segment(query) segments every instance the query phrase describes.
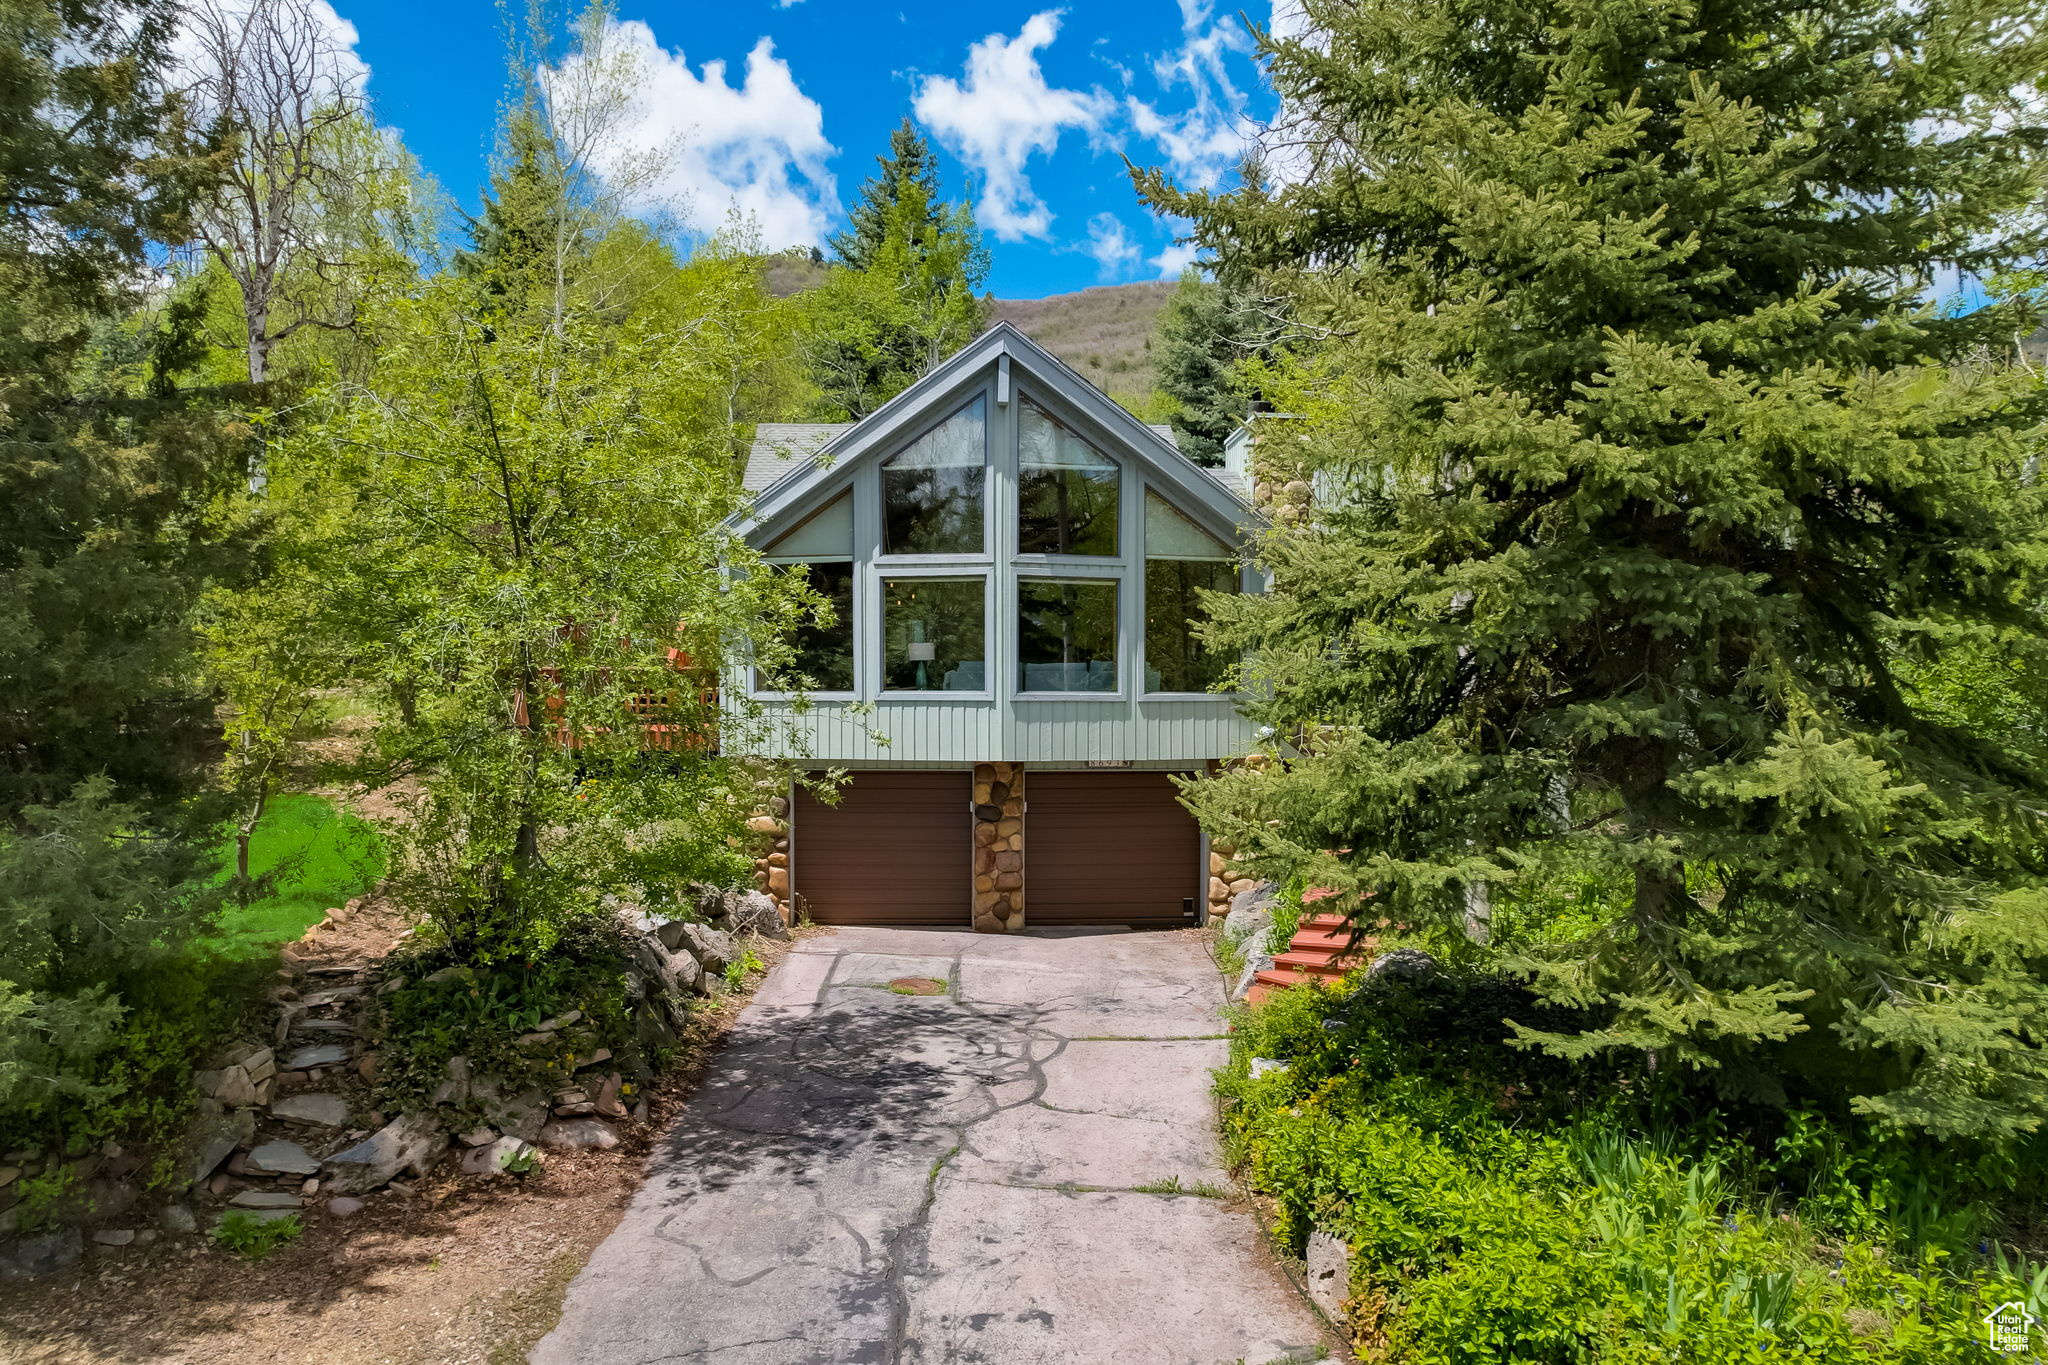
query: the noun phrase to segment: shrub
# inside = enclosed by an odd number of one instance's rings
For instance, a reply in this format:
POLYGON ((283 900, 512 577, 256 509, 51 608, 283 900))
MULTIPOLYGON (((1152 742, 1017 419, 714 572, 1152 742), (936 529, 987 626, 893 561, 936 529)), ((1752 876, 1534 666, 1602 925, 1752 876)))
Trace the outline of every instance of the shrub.
POLYGON ((1299 1251, 1317 1226, 1345 1239, 1353 1252, 1353 1323, 1366 1358, 1420 1365, 1575 1362, 1952 1361, 1982 1359, 1978 1318, 2000 1302, 2048 1297, 2048 1278, 1977 1238, 2002 1192, 2033 1188, 2030 1149, 1935 1164, 1932 1149, 1809 1110, 1774 1124, 1768 1110, 1737 1111, 1620 1064, 1572 1064, 1505 1045, 1501 1019, 1538 1008, 1512 981, 1457 973, 1434 981, 1295 988, 1236 1019, 1232 1067, 1220 1076, 1227 1144, 1254 1187, 1272 1196, 1276 1235, 1299 1251), (1289 1068, 1251 1080, 1246 1062, 1252 1055, 1287 1059, 1289 1068))

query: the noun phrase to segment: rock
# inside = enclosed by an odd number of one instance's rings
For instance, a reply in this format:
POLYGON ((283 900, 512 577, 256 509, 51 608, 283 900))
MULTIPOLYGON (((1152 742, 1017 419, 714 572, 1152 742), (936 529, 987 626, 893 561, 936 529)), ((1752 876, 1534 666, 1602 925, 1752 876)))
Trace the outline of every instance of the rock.
POLYGON ((347 1217, 359 1212, 365 1207, 364 1201, 358 1198, 347 1196, 338 1196, 327 1201, 326 1212, 337 1217, 347 1217))
POLYGON ((612 1051, 606 1047, 599 1047, 589 1055, 575 1060, 571 1069, 577 1071, 588 1069, 599 1065, 612 1059, 612 1051))
POLYGON ((210 1193, 217 1197, 225 1195, 232 1187, 232 1181, 229 1175, 224 1172, 213 1176, 207 1187, 210 1193))
POLYGON ((348 1123, 348 1108, 346 1100, 340 1095, 328 1093, 316 1093, 291 1096, 274 1101, 269 1108, 273 1118, 333 1128, 345 1128, 348 1123))
POLYGON ((137 1235, 135 1229, 101 1229, 93 1233, 93 1241, 99 1245, 109 1247, 125 1247, 135 1242, 137 1235))
POLYGON ((22 1173, 22 1169, 17 1166, 0 1166, 0 1189, 5 1189, 15 1181, 22 1173))
POLYGON ((608 1125, 597 1119, 579 1117, 554 1120, 544 1125, 539 1134, 539 1146, 554 1150, 610 1149, 618 1145, 620 1139, 608 1125))
POLYGON ((1398 948, 1375 957, 1366 970, 1366 980, 1387 979, 1410 982, 1428 980, 1441 974, 1440 963, 1429 953, 1414 948, 1398 948))
POLYGON ((789 930, 773 899, 763 892, 750 890, 734 894, 728 901, 728 927, 735 932, 752 932, 775 940, 786 940, 789 936, 789 930))
POLYGON ((1229 915, 1233 923, 1238 915, 1269 909, 1278 899, 1279 889, 1276 883, 1269 881, 1258 881, 1248 888, 1231 895, 1229 915))
POLYGON ((195 1153, 188 1171, 188 1184, 195 1186, 212 1175, 236 1149, 254 1138, 254 1115, 244 1109, 233 1115, 200 1116, 189 1131, 188 1142, 195 1153))
POLYGON ((340 1065, 349 1059, 349 1047, 344 1043, 323 1043, 300 1048, 292 1052, 285 1062, 284 1069, 294 1071, 304 1071, 316 1068, 340 1065))
POLYGON ((321 1168, 320 1162, 298 1143, 284 1140, 275 1140, 259 1145, 248 1154, 248 1164, 256 1172, 275 1175, 294 1175, 303 1176, 317 1174, 321 1168))
POLYGON ((469 1175, 491 1175, 503 1173, 509 1164, 535 1151, 530 1143, 514 1137, 501 1137, 487 1146, 481 1146, 463 1154, 461 1165, 463 1173, 469 1175))
POLYGON ((1334 1322, 1344 1322, 1344 1303, 1350 1296, 1350 1249, 1344 1241, 1320 1229, 1311 1231, 1306 1250, 1306 1275, 1308 1295, 1321 1311, 1334 1322))
POLYGON ((298 1018, 289 1025, 289 1032, 294 1034, 335 1037, 353 1036, 355 1031, 352 1025, 345 1021, 336 1019, 318 1019, 298 1018))
POLYGON ((359 1076, 366 1082, 374 1084, 377 1076, 379 1057, 375 1051, 364 1054, 359 1060, 356 1069, 359 1076))
POLYGON ((754 833, 768 835, 780 834, 782 827, 782 822, 773 816, 764 814, 751 817, 746 821, 746 827, 754 833))
POLYGON ((197 1231, 197 1220, 191 1209, 183 1204, 169 1204, 160 1210, 158 1216, 159 1225, 166 1231, 177 1234, 188 1234, 197 1231))
POLYGON ((594 1103, 596 1112, 602 1117, 616 1121, 624 1121, 628 1116, 627 1110, 619 1099, 622 1083, 621 1073, 614 1071, 607 1076, 594 1103))
POLYGON ((704 925, 691 924, 685 926, 685 937, 691 950, 707 972, 722 972, 726 966, 737 958, 738 952, 730 934, 704 925))
POLYGON ((410 1167, 424 1173, 447 1147, 450 1139, 429 1113, 404 1114, 361 1142, 332 1155, 319 1165, 327 1189, 339 1194, 359 1194, 379 1187, 410 1167))
POLYGON ((644 1098, 640 1098, 635 1104, 631 1112, 631 1120, 636 1124, 644 1124, 649 1121, 650 1113, 649 1102, 644 1098))
POLYGON ((140 1202, 140 1192, 137 1186, 124 1180, 111 1180, 102 1176, 89 1182, 86 1188, 86 1204, 95 1217, 105 1219, 119 1217, 135 1207, 140 1202))
POLYGON ((473 978, 473 973, 469 967, 458 965, 452 965, 433 972, 422 979, 422 984, 440 984, 452 982, 467 981, 473 978))
POLYGON ((469 1099, 471 1091, 471 1078, 466 1057, 458 1055, 448 1058, 446 1064, 446 1079, 437 1088, 429 1100, 434 1104, 463 1104, 469 1099))
POLYGON ((66 1227, 22 1237, 0 1244, 0 1278, 25 1278, 52 1273, 76 1264, 83 1253, 83 1237, 78 1229, 66 1227))
POLYGON ((1251 955, 1232 990, 1230 997, 1233 1001, 1242 1000, 1246 997, 1255 982, 1256 974, 1260 971, 1274 967, 1274 958, 1262 952, 1251 955))
POLYGON ((302 998, 299 1002, 301 1008, 307 1010, 322 1008, 340 1002, 359 998, 363 992, 362 986, 345 986, 316 992, 302 998))
POLYGON ((473 1148, 488 1145, 496 1140, 497 1136, 490 1127, 480 1127, 458 1135, 458 1141, 465 1146, 473 1148))
POLYGON ((1271 903, 1251 905, 1243 908, 1233 908, 1224 922, 1223 935, 1226 942, 1235 945, 1241 945, 1270 928, 1272 921, 1271 903))
POLYGON ((536 1141, 548 1117, 548 1107, 545 1094, 540 1089, 532 1089, 506 1102, 494 1116, 494 1125, 504 1134, 531 1142, 536 1141))
POLYGON ((588 1100, 562 1102, 554 1106, 552 1112, 558 1118, 573 1118, 593 1115, 596 1111, 596 1104, 588 1100))
POLYGON ((1292 1069, 1287 1062, 1275 1059, 1256 1057, 1251 1059, 1249 1066, 1250 1079, 1257 1080, 1269 1074, 1285 1074, 1292 1069))
POLYGON ((302 1206, 300 1197, 286 1192, 255 1190, 247 1190, 238 1193, 228 1202, 234 1207, 257 1209, 296 1209, 302 1206))
POLYGON ((659 923, 654 934, 664 948, 672 952, 684 946, 687 922, 680 920, 671 920, 659 923))
POLYGON ((583 1012, 577 1009, 573 1009, 543 1022, 536 1028, 541 1032, 554 1032, 574 1025, 583 1019, 583 1012))

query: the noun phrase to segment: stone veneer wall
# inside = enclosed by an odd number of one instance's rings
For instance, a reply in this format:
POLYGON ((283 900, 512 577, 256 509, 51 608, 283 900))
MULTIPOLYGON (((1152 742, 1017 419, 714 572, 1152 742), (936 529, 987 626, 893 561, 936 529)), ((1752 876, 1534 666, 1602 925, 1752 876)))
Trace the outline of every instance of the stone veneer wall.
POLYGON ((1021 762, 978 763, 974 768, 972 795, 975 821, 973 831, 973 927, 980 932, 1006 932, 1022 929, 1025 915, 1023 855, 1024 771, 1021 762))
POLYGON ((794 923, 790 894, 789 854, 790 848, 788 818, 790 807, 788 796, 777 795, 768 799, 764 809, 748 820, 748 827, 755 840, 754 880, 757 888, 770 896, 786 923, 794 923))

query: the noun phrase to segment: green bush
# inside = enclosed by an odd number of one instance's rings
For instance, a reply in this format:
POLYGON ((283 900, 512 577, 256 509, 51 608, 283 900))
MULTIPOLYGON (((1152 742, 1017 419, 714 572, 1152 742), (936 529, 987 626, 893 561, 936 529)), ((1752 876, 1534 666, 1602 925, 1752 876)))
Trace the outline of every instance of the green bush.
POLYGON ((2002 1202, 2032 1197, 2039 1154, 2030 1149, 1950 1155, 1837 1117, 1731 1110, 1647 1073, 1569 1063, 1505 1046, 1501 1019, 1542 1013, 1516 985, 1496 978, 1457 975, 1430 983, 1296 988, 1236 1020, 1233 1066, 1221 1078, 1228 1144, 1256 1188, 1274 1197, 1276 1235, 1299 1252, 1314 1227, 1342 1237, 1353 1248, 1353 1323, 1367 1358, 1413 1365, 1815 1361, 1943 1362, 1987 1359, 1978 1318, 2015 1297, 2040 1314, 2048 1277, 2007 1259, 1986 1239, 2002 1202), (1250 1056, 1286 1059, 1289 1068, 1250 1080, 1250 1056))
POLYGON ((388 970, 408 978, 403 988, 373 999, 369 1028, 378 1052, 378 1090, 390 1108, 420 1108, 448 1077, 448 1061, 457 1055, 466 1059, 471 1076, 495 1078, 513 1087, 564 1085, 573 1074, 575 1058, 605 1046, 613 1051, 615 1065, 629 1074, 649 1068, 660 1059, 645 1057, 634 1035, 625 989, 626 945, 618 925, 608 917, 591 916, 565 924, 553 951, 544 958, 471 966, 454 962, 451 948, 431 947, 389 960, 388 970), (517 1037, 575 1009, 584 1015, 574 1028, 560 1031, 549 1048, 519 1046, 517 1037))

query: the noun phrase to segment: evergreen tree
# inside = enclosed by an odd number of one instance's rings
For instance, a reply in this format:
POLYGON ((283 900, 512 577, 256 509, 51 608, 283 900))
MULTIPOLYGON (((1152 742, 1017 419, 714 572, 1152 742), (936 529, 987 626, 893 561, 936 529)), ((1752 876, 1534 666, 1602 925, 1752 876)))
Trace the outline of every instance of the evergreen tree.
POLYGON ((856 419, 873 410, 973 337, 985 322, 986 306, 978 292, 987 275, 990 260, 969 206, 939 200, 935 157, 907 120, 892 137, 892 156, 881 158, 882 173, 868 183, 853 213, 853 230, 833 241, 842 262, 806 300, 811 317, 808 346, 814 379, 832 409, 856 419))
POLYGON ((214 857, 206 809, 195 798, 207 779, 208 744, 219 734, 197 662, 195 606, 208 583, 237 580, 250 567, 252 528, 236 511, 251 447, 225 434, 206 402, 178 392, 170 374, 190 352, 192 309, 169 308, 169 327, 154 333, 131 322, 152 267, 149 243, 183 240, 184 210, 202 183, 207 160, 187 144, 179 104, 159 92, 176 6, 82 0, 0 0, 0 1143, 94 1135, 92 1103, 116 1095, 155 1059, 103 1060, 116 1031, 167 959, 203 928, 217 903, 195 879, 214 857))
POLYGON ((111 778, 114 797, 162 816, 201 782, 211 705, 193 668, 192 606, 207 581, 234 570, 238 536, 221 512, 242 477, 249 451, 226 438, 206 409, 95 354, 95 345, 118 342, 120 314, 135 305, 150 241, 179 240, 203 160, 181 153, 179 106, 160 94, 159 76, 176 9, 156 4, 16 3, 0 5, 0 461, 0 811, 0 830, 18 820, 25 804, 57 802, 94 774, 111 778))
POLYGON ((557 278, 574 272, 574 262, 561 258, 582 252, 586 237, 564 192, 565 177, 558 145, 541 111, 530 104, 513 110, 504 121, 498 167, 493 171, 480 213, 463 218, 471 246, 455 254, 456 271, 482 285, 497 311, 515 310, 552 297, 557 278))
POLYGON ((1287 404, 1309 419, 1305 441, 1258 451, 1270 480, 1319 490, 1313 510, 1282 505, 1263 550, 1275 591, 1220 606, 1219 644, 1257 650, 1254 715, 1298 746, 1270 769, 1193 786, 1193 804, 1255 861, 1336 887, 1361 921, 1390 920, 1455 944, 1469 888, 1491 887, 1503 962, 1592 1019, 1583 1031, 1516 1034, 1571 1057, 1614 1047, 1707 1069, 1753 1095, 1826 1085, 1886 1119, 1954 1134, 2033 1130, 2048 1113, 2048 898, 2039 890, 2048 776, 2029 752, 2006 752, 1914 686, 1944 649, 2035 672, 2047 664, 2041 487, 2022 475, 2039 446, 2042 392, 1996 358, 2035 323, 2023 304, 1961 312, 1925 302, 1947 267, 1984 277, 2041 252, 2041 86, 2048 43, 2031 0, 2021 2, 1472 0, 1437 6, 1307 0, 1304 37, 1261 40, 1304 170, 1290 185, 1200 195, 1142 175, 1151 202, 1187 217, 1226 270, 1258 274, 1329 342, 1299 368, 1287 404))
POLYGON ((1184 273, 1158 320, 1157 385, 1175 404, 1171 422, 1180 449, 1199 464, 1220 464, 1225 439, 1244 420, 1245 388, 1238 380, 1238 364, 1252 353, 1252 332, 1244 311, 1227 288, 1205 279, 1193 267, 1184 273))
POLYGON ((850 231, 832 236, 831 245, 839 263, 861 272, 873 268, 890 233, 892 215, 908 195, 921 198, 926 229, 935 233, 942 225, 944 211, 939 190, 936 157, 926 139, 907 116, 890 135, 890 153, 877 157, 880 172, 863 185, 859 202, 850 210, 850 231))

